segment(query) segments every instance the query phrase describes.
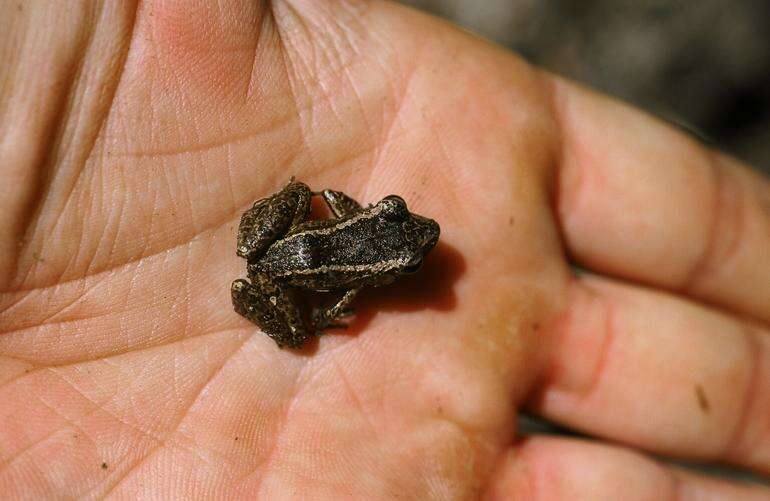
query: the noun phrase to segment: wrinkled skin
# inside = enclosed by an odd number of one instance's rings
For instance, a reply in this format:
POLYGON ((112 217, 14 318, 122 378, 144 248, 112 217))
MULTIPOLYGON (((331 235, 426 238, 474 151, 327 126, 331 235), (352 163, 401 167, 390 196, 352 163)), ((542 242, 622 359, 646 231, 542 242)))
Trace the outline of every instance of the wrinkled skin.
POLYGON ((3 178, 0 193, 0 488, 5 497, 261 496, 265 498, 458 499, 477 497, 535 499, 670 499, 696 497, 767 499, 767 490, 709 479, 655 462, 649 454, 730 463, 762 473, 770 472, 770 252, 770 187, 756 174, 645 115, 533 68, 517 57, 437 20, 395 5, 377 2, 245 1, 4 3, 0 23, 0 154, 3 178), (313 186, 331 186, 365 202, 400 193, 417 213, 434 215, 442 227, 442 242, 427 259, 421 275, 368 296, 349 332, 322 337, 299 352, 280 350, 230 307, 229 283, 244 272, 232 246, 240 214, 255 200, 283 186, 291 174, 313 186), (524 409, 586 434, 586 439, 517 437, 514 418, 524 409), (576 276, 566 258, 586 269, 576 276))

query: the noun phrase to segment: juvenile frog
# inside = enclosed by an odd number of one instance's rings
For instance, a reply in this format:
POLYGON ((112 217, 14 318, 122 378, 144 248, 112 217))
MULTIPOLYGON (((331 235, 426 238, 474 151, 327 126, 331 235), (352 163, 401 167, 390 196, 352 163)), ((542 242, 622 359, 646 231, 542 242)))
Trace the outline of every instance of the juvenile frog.
POLYGON ((299 347, 311 336, 322 334, 325 328, 344 327, 340 320, 352 314, 351 303, 363 287, 388 285, 401 275, 417 272, 426 254, 434 247, 439 237, 440 227, 434 220, 409 212, 405 200, 393 194, 365 208, 342 192, 330 190, 314 193, 304 184, 293 180, 285 188, 269 197, 259 200, 242 215, 237 236, 237 255, 247 260, 247 279, 237 279, 230 285, 234 310, 256 324, 280 346, 299 347), (308 322, 296 295, 297 291, 336 292, 339 298, 332 305, 313 309, 308 322), (320 220, 308 220, 312 195, 321 195, 335 218, 320 220))

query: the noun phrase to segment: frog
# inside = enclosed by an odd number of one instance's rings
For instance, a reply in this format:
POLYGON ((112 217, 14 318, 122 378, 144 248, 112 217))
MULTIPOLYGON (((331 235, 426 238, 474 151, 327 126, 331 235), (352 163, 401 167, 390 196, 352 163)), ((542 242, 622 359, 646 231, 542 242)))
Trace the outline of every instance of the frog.
POLYGON ((299 348, 312 337, 324 334, 327 329, 347 327, 342 320, 355 314, 351 304, 364 288, 386 286, 402 276, 415 273, 420 269, 427 254, 435 247, 440 235, 440 227, 435 220, 410 212, 404 199, 397 195, 389 195, 365 207, 343 192, 327 189, 314 193, 306 184, 293 179, 277 193, 258 200, 241 216, 236 239, 236 254, 246 260, 246 278, 235 279, 231 285, 232 303, 235 311, 255 324, 280 347, 299 348), (299 296, 305 293, 329 293, 337 297, 331 304, 314 307, 307 313, 299 296), (332 216, 327 219, 310 219, 311 199, 315 196, 322 197, 332 216))

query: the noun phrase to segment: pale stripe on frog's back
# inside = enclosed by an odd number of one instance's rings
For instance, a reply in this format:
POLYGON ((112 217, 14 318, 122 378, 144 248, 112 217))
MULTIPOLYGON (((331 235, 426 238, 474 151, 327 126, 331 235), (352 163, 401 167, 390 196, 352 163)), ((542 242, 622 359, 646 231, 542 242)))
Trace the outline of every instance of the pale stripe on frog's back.
POLYGON ((347 219, 340 219, 338 224, 335 224, 320 228, 303 231, 289 235, 277 241, 273 244, 274 247, 283 245, 303 235, 324 235, 333 233, 354 224, 363 219, 369 219, 378 215, 384 208, 380 205, 376 205, 357 214, 347 219))
POLYGON ((310 269, 302 269, 288 270, 284 272, 275 273, 274 277, 285 277, 293 275, 302 275, 309 276, 315 274, 321 274, 338 271, 341 272, 370 272, 370 274, 374 274, 392 269, 398 267, 405 266, 409 261, 408 255, 398 258, 379 262, 375 264, 341 265, 322 265, 316 268, 310 269))
POLYGON ((303 277, 315 280, 333 280, 333 277, 323 277, 324 274, 351 275, 350 277, 337 277, 347 281, 354 278, 352 274, 357 274, 359 281, 366 281, 368 277, 405 266, 419 250, 413 247, 414 243, 406 240, 403 234, 403 222, 364 213, 364 217, 355 216, 345 222, 343 227, 324 228, 324 231, 311 230, 298 233, 285 244, 271 246, 259 262, 264 271, 277 279, 289 282, 299 281, 303 277))

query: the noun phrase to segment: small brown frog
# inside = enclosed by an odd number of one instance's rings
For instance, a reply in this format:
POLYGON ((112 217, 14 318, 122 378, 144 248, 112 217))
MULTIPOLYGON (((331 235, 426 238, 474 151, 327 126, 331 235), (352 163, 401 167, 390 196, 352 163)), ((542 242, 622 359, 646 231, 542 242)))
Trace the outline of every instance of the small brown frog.
POLYGON ((391 195, 366 208, 343 193, 331 190, 314 193, 304 184, 293 180, 277 194, 259 200, 242 215, 237 238, 237 254, 246 259, 248 280, 239 279, 232 282, 231 291, 234 310, 256 324, 280 346, 299 347, 312 335, 321 335, 325 328, 345 327, 339 320, 352 314, 350 304, 363 287, 388 285, 401 275, 417 272, 424 257, 435 245, 439 237, 440 227, 434 220, 409 212, 405 201, 399 196, 391 195), (334 305, 323 308, 313 308, 309 326, 295 296, 297 290, 342 293, 334 305), (322 220, 308 220, 311 196, 321 194, 335 218, 322 220))

